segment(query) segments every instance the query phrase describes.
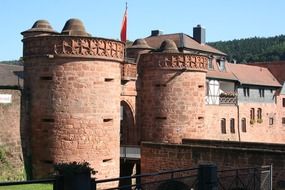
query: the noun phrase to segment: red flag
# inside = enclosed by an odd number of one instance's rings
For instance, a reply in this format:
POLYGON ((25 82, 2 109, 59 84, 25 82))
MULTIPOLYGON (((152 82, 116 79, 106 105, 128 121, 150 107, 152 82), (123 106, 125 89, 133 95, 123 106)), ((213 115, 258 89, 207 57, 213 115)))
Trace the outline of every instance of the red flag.
POLYGON ((126 42, 127 38, 127 8, 126 8, 123 19, 121 29, 120 38, 121 36, 121 41, 126 42))

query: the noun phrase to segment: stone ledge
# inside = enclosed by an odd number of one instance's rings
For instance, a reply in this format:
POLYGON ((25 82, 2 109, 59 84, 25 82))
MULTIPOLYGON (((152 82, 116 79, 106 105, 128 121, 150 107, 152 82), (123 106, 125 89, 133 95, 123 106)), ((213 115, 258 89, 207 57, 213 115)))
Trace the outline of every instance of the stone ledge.
POLYGON ((124 57, 124 45, 122 42, 108 39, 100 38, 87 37, 73 36, 60 36, 47 36, 33 37, 27 38, 23 40, 24 44, 24 51, 23 53, 24 57, 42 56, 51 55, 63 57, 74 57, 91 58, 110 59, 119 61, 123 61, 124 57))
MULTIPOLYGON (((145 141, 141 143, 141 146, 157 148, 165 147, 174 148, 180 148, 178 147, 185 148, 195 148, 210 149, 230 151, 249 151, 265 153, 266 152, 284 155, 285 151, 285 150, 270 149, 270 147, 263 147, 265 148, 259 147, 255 147, 257 148, 243 146, 241 145, 240 147, 230 146, 223 146, 224 144, 219 145, 203 144, 180 144, 159 143, 155 142, 147 142, 145 141)), ((224 141, 219 141, 222 142, 224 141)))
POLYGON ((163 69, 168 69, 191 70, 207 72, 208 58, 205 56, 197 55, 193 54, 177 53, 148 53, 150 54, 145 54, 141 55, 141 59, 140 61, 139 68, 143 69, 146 68, 151 68, 158 69, 156 68, 163 69))

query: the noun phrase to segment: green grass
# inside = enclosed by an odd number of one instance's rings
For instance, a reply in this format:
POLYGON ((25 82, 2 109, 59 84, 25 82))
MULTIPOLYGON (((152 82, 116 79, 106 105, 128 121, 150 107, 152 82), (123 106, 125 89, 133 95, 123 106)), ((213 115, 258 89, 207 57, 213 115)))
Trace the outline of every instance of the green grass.
POLYGON ((49 184, 30 184, 28 185, 23 185, 7 186, 0 186, 0 190, 51 190, 53 189, 53 185, 49 184))

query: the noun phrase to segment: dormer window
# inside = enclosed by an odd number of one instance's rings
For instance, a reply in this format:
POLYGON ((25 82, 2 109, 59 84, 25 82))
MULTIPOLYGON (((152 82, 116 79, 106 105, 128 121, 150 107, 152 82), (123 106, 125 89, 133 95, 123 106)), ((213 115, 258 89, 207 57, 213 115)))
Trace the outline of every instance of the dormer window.
POLYGON ((212 60, 213 62, 213 58, 211 55, 208 59, 208 68, 209 70, 213 70, 213 65, 212 60))
POLYGON ((217 59, 217 63, 220 71, 225 71, 225 60, 223 59, 217 59))

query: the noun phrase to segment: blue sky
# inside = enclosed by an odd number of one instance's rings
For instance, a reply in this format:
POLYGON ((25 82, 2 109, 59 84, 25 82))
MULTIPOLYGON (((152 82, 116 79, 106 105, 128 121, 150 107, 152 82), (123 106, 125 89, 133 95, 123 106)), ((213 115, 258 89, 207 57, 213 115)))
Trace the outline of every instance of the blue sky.
MULTIPOLYGON (((284 23, 285 13, 284 9, 285 5, 285 0, 178 0, 128 0, 128 39, 131 40, 148 36, 153 29, 157 29, 161 30, 165 33, 172 33, 183 32, 192 36, 192 28, 198 24, 206 28, 206 42, 254 37, 265 37, 285 34, 285 25, 284 23)), ((0 39, 0 60, 10 60, 19 59, 22 55, 22 40, 21 32, 30 28, 36 20, 45 19, 49 21, 53 28, 57 31, 61 31, 66 21, 71 18, 79 18, 84 22, 86 30, 93 35, 91 36, 119 39, 120 28, 125 7, 125 0, 1 0, 0 5, 1 10, 0 13, 1 32, 0 39)))

